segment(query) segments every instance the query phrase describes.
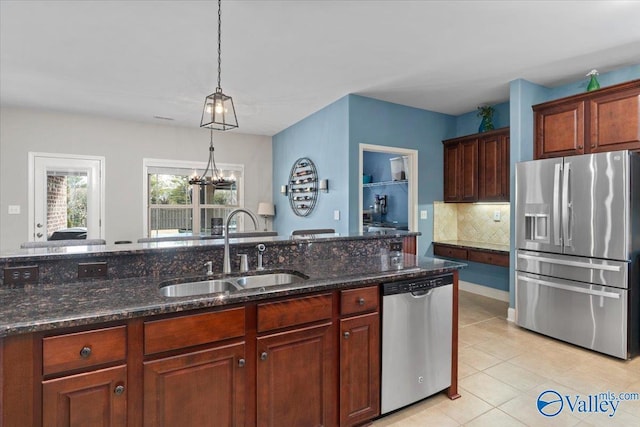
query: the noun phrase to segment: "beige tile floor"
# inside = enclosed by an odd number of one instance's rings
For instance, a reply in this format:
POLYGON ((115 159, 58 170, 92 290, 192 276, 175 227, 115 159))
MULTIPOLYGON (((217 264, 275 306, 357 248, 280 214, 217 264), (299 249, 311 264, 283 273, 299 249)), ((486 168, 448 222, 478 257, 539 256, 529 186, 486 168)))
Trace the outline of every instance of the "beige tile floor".
POLYGON ((452 402, 443 392, 374 421, 373 427, 471 426, 475 427, 528 426, 640 426, 640 401, 621 401, 613 418, 601 413, 571 412, 566 404, 556 417, 543 417, 536 408, 537 397, 544 391, 551 389, 563 395, 586 397, 607 391, 640 393, 640 355, 630 361, 622 361, 555 340, 520 328, 506 321, 507 303, 460 291, 459 346, 459 391, 462 397, 452 402))

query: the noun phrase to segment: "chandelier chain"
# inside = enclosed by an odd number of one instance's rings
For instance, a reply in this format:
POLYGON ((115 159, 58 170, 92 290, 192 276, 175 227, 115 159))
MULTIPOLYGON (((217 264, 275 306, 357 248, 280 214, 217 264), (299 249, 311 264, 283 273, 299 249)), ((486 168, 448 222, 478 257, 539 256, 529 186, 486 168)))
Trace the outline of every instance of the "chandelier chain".
POLYGON ((219 90, 221 87, 221 0, 218 0, 218 55, 218 77, 217 86, 219 90))

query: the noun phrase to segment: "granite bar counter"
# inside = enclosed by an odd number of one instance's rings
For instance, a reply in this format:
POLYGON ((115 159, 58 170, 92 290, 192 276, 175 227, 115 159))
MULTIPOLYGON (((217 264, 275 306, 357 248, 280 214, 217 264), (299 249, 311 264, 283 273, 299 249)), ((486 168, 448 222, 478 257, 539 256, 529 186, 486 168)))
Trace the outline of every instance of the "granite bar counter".
MULTIPOLYGON (((462 268, 464 264, 435 258, 417 257, 405 254, 402 269, 389 265, 387 255, 321 260, 302 260, 298 262, 280 265, 276 268, 261 272, 276 272, 297 271, 310 278, 300 283, 242 290, 228 293, 208 294, 186 297, 162 297, 158 288, 164 281, 170 281, 176 277, 142 277, 121 279, 80 281, 59 284, 26 286, 18 288, 0 288, 0 336, 4 336, 112 321, 144 316, 235 304, 256 300, 371 284, 420 277, 453 271, 462 268)), ((208 280, 203 275, 184 280, 208 280)), ((245 274, 257 274, 253 271, 245 274)), ((220 274, 211 278, 219 278, 220 274)))

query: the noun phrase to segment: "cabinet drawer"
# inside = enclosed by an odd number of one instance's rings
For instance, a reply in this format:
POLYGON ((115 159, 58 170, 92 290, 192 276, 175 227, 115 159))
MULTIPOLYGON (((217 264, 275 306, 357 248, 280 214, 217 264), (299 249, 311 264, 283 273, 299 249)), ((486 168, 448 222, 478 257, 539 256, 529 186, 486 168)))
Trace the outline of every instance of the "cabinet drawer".
POLYGON ((331 294, 322 294, 313 296, 305 297, 282 301, 259 304, 257 308, 257 316, 258 320, 257 331, 261 332, 332 318, 332 298, 331 294))
POLYGON ((346 315, 370 311, 374 311, 378 308, 379 300, 379 291, 378 286, 372 286, 370 287, 340 291, 341 299, 341 315, 346 315))
POLYGON ((43 338, 43 374, 45 375, 91 367, 96 365, 120 361, 126 359, 126 326, 115 327, 96 330, 43 338))
POLYGON ((483 263, 496 265, 505 267, 509 267, 509 255, 490 252, 478 251, 468 249, 468 260, 483 263))
POLYGON ((434 254, 440 256, 459 259, 467 259, 467 249, 456 248, 434 244, 434 254))
POLYGON ((223 311, 185 316, 146 322, 144 326, 144 349, 145 355, 209 343, 226 339, 244 336, 245 332, 245 311, 243 307, 223 311))

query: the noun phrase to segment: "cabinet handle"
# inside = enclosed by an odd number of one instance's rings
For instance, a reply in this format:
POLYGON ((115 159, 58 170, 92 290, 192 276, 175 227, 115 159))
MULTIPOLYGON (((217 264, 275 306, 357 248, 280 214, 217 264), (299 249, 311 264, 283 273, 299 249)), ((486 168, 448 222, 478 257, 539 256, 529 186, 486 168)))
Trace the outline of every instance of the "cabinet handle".
POLYGON ((267 352, 262 352, 260 356, 260 358, 263 362, 264 361, 266 360, 268 356, 267 352))
POLYGON ((343 334, 343 335, 345 339, 349 339, 350 335, 350 332, 346 331, 343 334))
POLYGON ((579 145, 578 148, 581 149, 584 147, 581 145, 579 145))
POLYGON ((81 357, 81 358, 86 359, 91 356, 92 351, 91 347, 87 346, 84 346, 80 351, 79 353, 81 357))
POLYGON ((120 396, 118 395, 122 395, 124 393, 125 389, 124 385, 120 384, 116 386, 114 390, 114 394, 120 396))
POLYGON ((43 233, 38 233, 35 235, 39 238, 43 236, 43 233))
POLYGON ((245 360, 246 359, 242 358, 238 360, 238 366, 240 367, 244 367, 245 365, 245 360))
POLYGON ((358 301, 358 305, 363 306, 365 303, 365 299, 361 297, 359 299, 358 297, 357 303, 358 301))

